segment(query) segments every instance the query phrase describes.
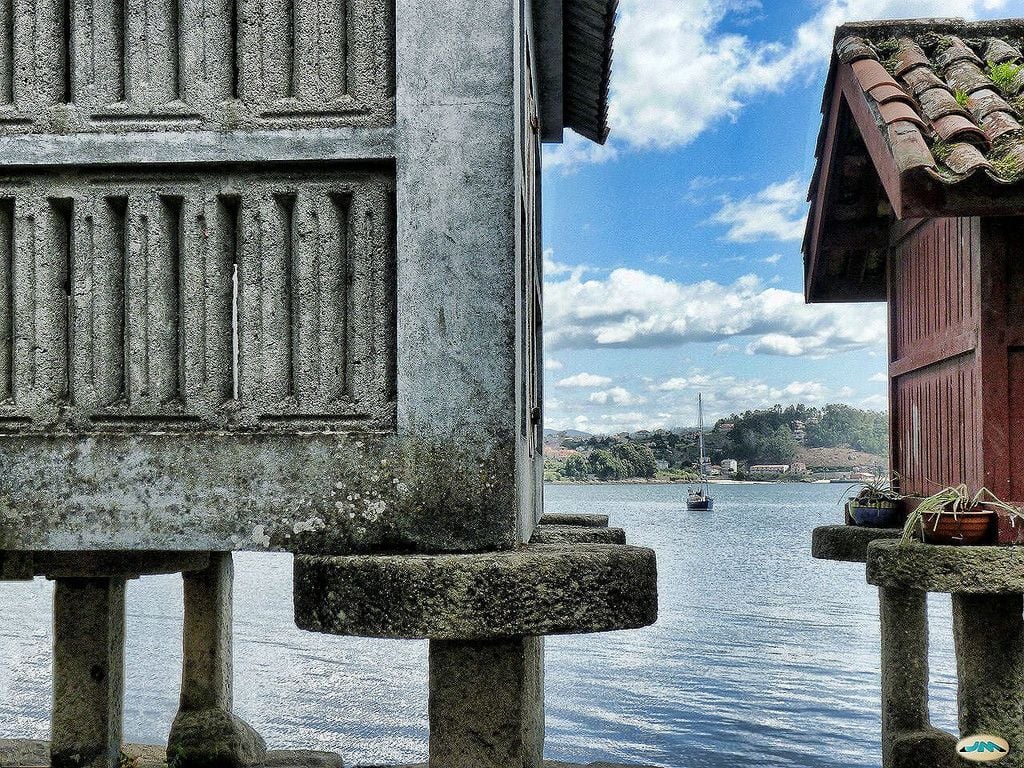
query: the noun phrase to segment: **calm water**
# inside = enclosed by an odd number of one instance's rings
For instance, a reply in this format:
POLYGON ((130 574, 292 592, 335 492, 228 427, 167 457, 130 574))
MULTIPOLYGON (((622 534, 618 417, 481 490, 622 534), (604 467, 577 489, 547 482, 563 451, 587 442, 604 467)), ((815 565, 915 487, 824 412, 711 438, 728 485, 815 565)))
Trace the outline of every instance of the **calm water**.
MULTIPOLYGON (((808 554, 811 527, 839 519, 840 486, 780 485, 715 486, 716 511, 690 514, 682 509, 683 487, 622 485, 547 487, 547 511, 607 513, 634 542, 658 550, 661 612, 656 626, 638 631, 549 639, 546 661, 547 757, 582 762, 604 758, 659 766, 843 768, 878 765, 877 609, 875 591, 864 583, 863 566, 813 561, 808 554)), ((324 748, 341 752, 348 762, 399 762, 426 759, 426 642, 378 641, 313 635, 295 629, 290 614, 290 559, 287 555, 236 555, 236 710, 260 730, 272 747, 324 748)), ((164 742, 176 704, 180 670, 181 578, 151 576, 130 584, 126 688, 126 736, 135 742, 164 742)), ((50 583, 0 584, 0 737, 46 737, 50 699, 50 583)), ((953 730, 955 688, 947 601, 937 597, 932 604, 932 712, 935 725, 953 730)))

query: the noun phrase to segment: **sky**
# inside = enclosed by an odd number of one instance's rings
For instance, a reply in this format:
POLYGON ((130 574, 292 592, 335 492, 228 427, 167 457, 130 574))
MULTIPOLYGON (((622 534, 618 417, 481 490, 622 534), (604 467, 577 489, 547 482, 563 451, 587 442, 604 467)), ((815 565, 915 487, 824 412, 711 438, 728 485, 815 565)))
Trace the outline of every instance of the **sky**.
POLYGON ((845 21, 921 17, 1003 18, 1024 15, 1022 0, 620 0, 613 60, 609 141, 601 147, 567 131, 564 144, 545 146, 543 160, 545 426, 602 433, 694 425, 698 392, 704 393, 705 421, 772 404, 845 402, 864 409, 886 409, 885 305, 875 304, 804 305, 801 245, 825 78, 835 26, 845 21))

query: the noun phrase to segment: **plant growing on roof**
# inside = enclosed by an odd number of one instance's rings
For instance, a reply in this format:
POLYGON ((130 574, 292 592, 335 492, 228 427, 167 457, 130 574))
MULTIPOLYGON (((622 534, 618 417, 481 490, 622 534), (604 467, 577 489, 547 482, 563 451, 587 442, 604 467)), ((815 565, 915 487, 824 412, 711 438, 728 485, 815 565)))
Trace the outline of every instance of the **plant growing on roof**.
POLYGON ((989 60, 988 65, 988 74, 991 80, 1007 95, 1013 95, 1020 89, 1020 85, 1017 80, 1019 74, 1024 67, 1010 62, 1004 62, 997 64, 989 60))
POLYGON ((967 109, 970 101, 970 97, 968 91, 963 88, 957 88, 954 92, 954 97, 957 103, 963 108, 967 109))
POLYGON ((972 495, 966 483, 953 486, 948 486, 923 499, 907 513, 900 545, 907 545, 916 534, 924 541, 936 543, 973 544, 982 542, 988 534, 991 521, 997 510, 1001 510, 1016 518, 1024 519, 1024 511, 1005 503, 984 486, 972 495))

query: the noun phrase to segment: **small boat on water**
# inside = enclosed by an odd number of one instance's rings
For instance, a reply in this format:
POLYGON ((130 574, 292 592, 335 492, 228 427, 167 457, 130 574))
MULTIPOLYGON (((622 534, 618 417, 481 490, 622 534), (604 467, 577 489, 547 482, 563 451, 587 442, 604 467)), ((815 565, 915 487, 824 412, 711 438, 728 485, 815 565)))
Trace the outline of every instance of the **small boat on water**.
POLYGON ((702 404, 702 396, 698 394, 698 418, 699 466, 700 483, 696 489, 689 489, 687 500, 687 509, 694 511, 713 511, 714 500, 710 493, 710 488, 705 469, 707 465, 704 448, 704 434, 702 404))

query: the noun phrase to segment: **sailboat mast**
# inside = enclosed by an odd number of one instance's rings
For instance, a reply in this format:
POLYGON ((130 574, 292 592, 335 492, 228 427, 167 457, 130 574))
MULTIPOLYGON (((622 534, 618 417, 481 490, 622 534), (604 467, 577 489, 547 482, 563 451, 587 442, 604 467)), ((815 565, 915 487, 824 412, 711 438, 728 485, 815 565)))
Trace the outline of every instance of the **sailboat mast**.
POLYGON ((699 392, 698 397, 698 419, 699 441, 699 473, 702 480, 705 480, 704 469, 705 465, 704 446, 704 433, 703 424, 702 401, 702 396, 699 392))

